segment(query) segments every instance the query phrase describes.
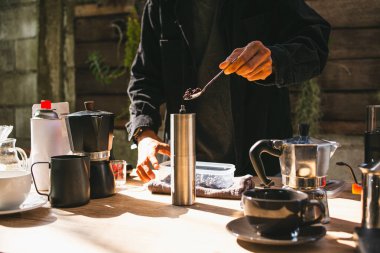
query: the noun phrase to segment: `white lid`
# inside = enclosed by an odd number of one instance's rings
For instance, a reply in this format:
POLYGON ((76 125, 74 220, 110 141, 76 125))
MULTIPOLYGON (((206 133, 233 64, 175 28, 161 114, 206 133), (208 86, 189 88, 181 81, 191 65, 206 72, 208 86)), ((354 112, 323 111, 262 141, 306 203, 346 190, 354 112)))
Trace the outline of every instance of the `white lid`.
MULTIPOLYGON (((59 102, 55 103, 51 103, 51 108, 54 109, 57 114, 58 114, 59 118, 62 118, 62 116, 69 114, 69 103, 67 102, 59 102)), ((40 103, 38 104, 34 104, 32 107, 32 116, 35 114, 36 110, 40 109, 41 107, 40 103)))
MULTIPOLYGON (((235 169, 235 165, 226 163, 214 163, 210 162, 196 161, 196 172, 199 174, 206 174, 223 175, 227 173, 234 172, 236 168, 235 169)), ((161 163, 160 166, 165 167, 170 167, 170 161, 168 161, 161 163)))

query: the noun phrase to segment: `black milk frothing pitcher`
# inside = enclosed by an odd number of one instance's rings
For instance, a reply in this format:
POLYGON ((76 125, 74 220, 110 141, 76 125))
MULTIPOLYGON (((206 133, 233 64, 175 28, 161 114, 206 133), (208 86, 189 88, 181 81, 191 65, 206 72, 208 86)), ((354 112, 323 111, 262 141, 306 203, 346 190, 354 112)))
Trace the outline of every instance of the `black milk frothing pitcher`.
POLYGON ((90 173, 90 159, 88 156, 74 155, 63 155, 59 156, 55 156, 51 157, 51 162, 37 162, 32 164, 31 169, 32 175, 34 182, 33 166, 37 164, 45 163, 49 164, 50 170, 50 191, 48 194, 42 193, 38 190, 38 186, 34 183, 37 192, 41 195, 49 196, 48 197, 52 207, 71 207, 80 206, 88 203, 90 199, 90 183, 89 179, 90 173))

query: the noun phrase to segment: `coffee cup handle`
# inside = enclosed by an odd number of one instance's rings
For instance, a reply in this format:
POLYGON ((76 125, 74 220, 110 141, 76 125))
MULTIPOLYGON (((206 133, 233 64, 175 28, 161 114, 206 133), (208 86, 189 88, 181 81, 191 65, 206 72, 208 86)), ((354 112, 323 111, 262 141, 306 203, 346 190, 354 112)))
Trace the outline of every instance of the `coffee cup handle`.
POLYGON ((49 170, 51 167, 51 166, 50 162, 36 162, 32 164, 31 168, 31 172, 34 183, 35 188, 38 194, 46 196, 49 198, 50 196, 50 191, 49 194, 43 193, 41 193, 38 189, 34 175, 33 170, 33 166, 37 164, 48 164, 49 166, 49 170))
POLYGON ((320 223, 321 221, 325 216, 325 208, 323 204, 320 201, 316 200, 309 200, 307 204, 304 206, 303 215, 304 216, 306 212, 306 208, 309 207, 315 206, 319 208, 320 212, 320 214, 316 219, 309 221, 303 221, 302 225, 305 226, 314 225, 312 224, 320 223))

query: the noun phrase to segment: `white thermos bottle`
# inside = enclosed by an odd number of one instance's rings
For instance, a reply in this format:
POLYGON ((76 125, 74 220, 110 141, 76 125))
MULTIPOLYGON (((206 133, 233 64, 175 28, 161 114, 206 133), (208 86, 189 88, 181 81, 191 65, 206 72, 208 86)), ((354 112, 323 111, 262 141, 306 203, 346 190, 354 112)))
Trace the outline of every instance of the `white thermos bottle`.
MULTIPOLYGON (((61 155, 66 155, 71 153, 65 123, 61 116, 69 112, 69 107, 67 102, 56 103, 52 104, 50 100, 42 100, 40 105, 33 105, 33 116, 30 120, 31 126, 31 143, 30 166, 36 162, 49 162, 52 156, 61 155)), ((34 173, 35 183, 40 190, 50 190, 50 170, 48 164, 38 164, 33 167, 34 173)))

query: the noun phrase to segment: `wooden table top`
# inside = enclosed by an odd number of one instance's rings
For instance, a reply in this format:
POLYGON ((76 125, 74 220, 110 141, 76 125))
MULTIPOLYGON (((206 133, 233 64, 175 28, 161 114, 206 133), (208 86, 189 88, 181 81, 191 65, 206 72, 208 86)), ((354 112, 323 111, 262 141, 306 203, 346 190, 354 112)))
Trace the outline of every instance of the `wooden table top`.
POLYGON ((361 217, 361 209, 360 196, 353 196, 348 192, 342 193, 339 197, 328 200, 331 222, 326 227, 328 231, 325 237, 316 242, 302 245, 288 246, 272 246, 258 245, 238 240, 226 230, 226 223, 243 216, 239 200, 229 200, 205 198, 197 198, 195 205, 188 207, 180 207, 171 205, 171 195, 151 194, 141 182, 137 180, 130 179, 126 185, 119 186, 116 194, 112 197, 91 200, 89 204, 74 208, 50 208, 49 202, 40 208, 20 213, 0 216, 0 252, 145 252, 237 252, 307 252, 332 252, 355 252, 355 243, 352 237, 353 228, 360 225, 361 217))

